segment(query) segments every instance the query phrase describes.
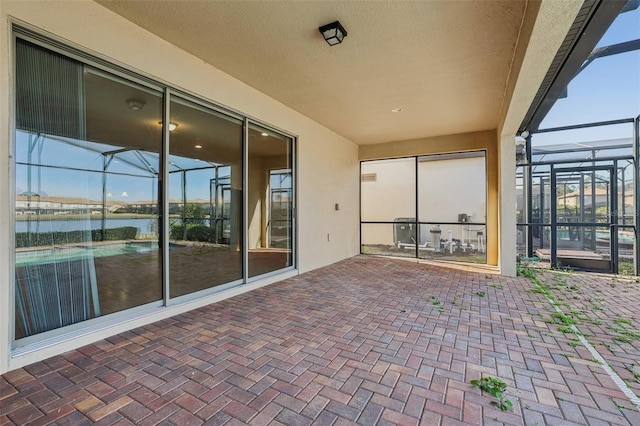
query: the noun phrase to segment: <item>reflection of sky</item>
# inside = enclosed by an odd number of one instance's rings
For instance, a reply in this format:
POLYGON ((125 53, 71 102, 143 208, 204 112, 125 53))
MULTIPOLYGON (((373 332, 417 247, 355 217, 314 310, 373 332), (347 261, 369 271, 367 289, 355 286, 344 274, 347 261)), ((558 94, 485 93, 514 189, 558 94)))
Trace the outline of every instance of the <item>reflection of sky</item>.
MULTIPOLYGON (((640 50, 596 59, 569 83, 567 98, 558 100, 541 124, 540 129, 562 126, 636 117, 640 112, 640 50)), ((535 135, 535 145, 543 145, 586 140, 590 141, 607 139, 628 138, 632 136, 632 125, 610 126, 604 129, 594 128, 577 131, 549 134, 535 135)), ((601 47, 632 40, 640 39, 640 9, 620 14, 600 41, 596 47, 601 47)))
MULTIPOLYGON (((41 138, 42 143, 35 146, 32 152, 31 163, 54 167, 30 167, 20 164, 16 165, 16 185, 18 193, 30 191, 44 196, 59 197, 85 198, 100 202, 102 198, 102 181, 103 157, 101 153, 91 150, 99 147, 103 150, 106 146, 71 139, 68 143, 49 138, 41 138), (29 169, 31 169, 31 185, 29 185, 29 169)), ((109 168, 120 172, 137 175, 133 176, 112 174, 107 177, 106 192, 110 194, 107 201, 121 201, 128 202, 140 200, 152 200, 157 191, 149 174, 130 166, 120 160, 114 160, 109 168)), ((23 132, 17 132, 16 145, 16 162, 26 164, 29 160, 29 135, 23 132)), ((117 149, 120 147, 111 147, 108 149, 117 149)))
MULTIPOLYGON (((109 151, 120 149, 120 147, 75 140, 60 141, 55 138, 44 138, 32 151, 31 164, 40 164, 53 167, 29 167, 20 163, 29 163, 29 134, 19 131, 16 136, 16 186, 18 195, 25 192, 30 192, 52 197, 85 198, 96 201, 102 200, 102 174, 104 159, 102 154, 93 150, 109 151), (29 168, 31 177, 29 185, 29 168)), ((109 165, 106 183, 107 201, 119 201, 128 203, 157 200, 158 195, 157 180, 155 173, 159 168, 158 155, 143 152, 138 155, 132 151, 117 154, 109 165)), ((187 173, 187 197, 191 200, 198 199, 209 200, 210 182, 215 176, 215 170, 210 168, 203 170, 192 170, 187 173)), ((169 199, 180 199, 182 194, 181 173, 170 173, 169 199)), ((206 162, 172 156, 170 162, 181 167, 206 167, 211 165, 206 162)), ((230 167, 221 167, 218 172, 220 177, 229 176, 230 167)), ((171 170, 177 170, 176 166, 171 166, 171 170)))
MULTIPOLYGON (((16 191, 18 195, 29 192, 51 197, 84 198, 95 201, 102 201, 102 173, 104 162, 103 152, 118 150, 122 147, 61 138, 41 138, 32 151, 31 160, 29 162, 29 134, 19 131, 16 138, 16 191), (48 167, 29 167, 23 163, 30 163, 48 167)), ((109 164, 106 185, 107 201, 118 201, 129 203, 140 201, 156 201, 158 197, 158 183, 156 172, 160 167, 157 154, 145 152, 127 151, 116 154, 109 164)), ((215 186, 216 171, 210 162, 175 156, 169 156, 170 170, 179 172, 170 174, 169 183, 169 200, 178 200, 182 199, 182 168, 193 168, 186 173, 187 199, 191 201, 198 200, 209 200, 211 185, 215 186)), ((230 167, 221 165, 218 169, 218 178, 229 184, 230 167)))
POLYGON ((289 170, 279 172, 275 171, 271 173, 270 185, 271 189, 292 189, 292 178, 290 169, 289 170))

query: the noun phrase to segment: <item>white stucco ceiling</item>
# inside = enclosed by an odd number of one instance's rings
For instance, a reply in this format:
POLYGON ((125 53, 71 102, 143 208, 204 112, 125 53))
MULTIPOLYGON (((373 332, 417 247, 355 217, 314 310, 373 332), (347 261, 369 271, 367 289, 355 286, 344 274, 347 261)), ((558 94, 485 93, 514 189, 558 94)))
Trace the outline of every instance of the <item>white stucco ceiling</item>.
POLYGON ((367 144, 493 129, 497 128, 515 48, 526 5, 526 0, 491 0, 473 1, 451 0, 396 1, 155 1, 96 0, 101 4, 120 15, 331 129, 358 144, 367 144), (339 19, 349 34, 341 45, 329 47, 322 38, 317 27, 339 19), (391 113, 394 107, 401 107, 403 112, 391 113))

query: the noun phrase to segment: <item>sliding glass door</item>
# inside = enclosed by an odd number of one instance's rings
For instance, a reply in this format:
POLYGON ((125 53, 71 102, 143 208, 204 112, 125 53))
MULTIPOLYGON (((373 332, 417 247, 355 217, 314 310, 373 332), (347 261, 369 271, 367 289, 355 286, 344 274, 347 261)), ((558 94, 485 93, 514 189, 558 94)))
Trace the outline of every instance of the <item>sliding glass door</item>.
POLYGON ((15 311, 14 346, 22 346, 84 327, 83 323, 100 324, 100 317, 131 318, 146 308, 155 309, 179 301, 200 297, 294 266, 295 228, 295 138, 205 101, 76 51, 67 56, 49 49, 45 39, 20 29, 15 38, 15 121, 15 311))
POLYGON ((242 280, 242 122, 181 98, 172 96, 170 105, 169 194, 169 233, 170 245, 169 256, 171 297, 176 297, 224 284, 242 280))
POLYGON ((15 338, 18 339, 163 299, 158 227, 158 175, 162 138, 158 122, 162 120, 162 93, 93 68, 23 40, 16 40, 16 114, 15 295, 15 338))

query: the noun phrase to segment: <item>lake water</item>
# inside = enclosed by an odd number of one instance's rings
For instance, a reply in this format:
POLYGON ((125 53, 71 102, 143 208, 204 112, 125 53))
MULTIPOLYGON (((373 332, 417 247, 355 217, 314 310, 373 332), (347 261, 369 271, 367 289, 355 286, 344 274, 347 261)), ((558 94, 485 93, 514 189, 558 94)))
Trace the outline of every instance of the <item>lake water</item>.
MULTIPOLYGON (((41 221, 31 220, 31 232, 66 232, 80 230, 93 230, 102 229, 102 219, 98 218, 93 219, 46 219, 41 221)), ((151 218, 108 218, 106 221, 106 228, 109 229, 123 227, 136 227, 139 234, 147 234, 152 233, 153 225, 155 219, 151 218)), ((28 232, 29 226, 28 221, 20 220, 16 222, 16 233, 28 232)))
POLYGON ((26 266, 50 264, 81 260, 125 254, 140 253, 150 253, 159 249, 157 242, 128 242, 126 243, 115 243, 107 245, 80 247, 76 246, 70 247, 59 247, 48 249, 31 250, 16 253, 16 266, 26 266))

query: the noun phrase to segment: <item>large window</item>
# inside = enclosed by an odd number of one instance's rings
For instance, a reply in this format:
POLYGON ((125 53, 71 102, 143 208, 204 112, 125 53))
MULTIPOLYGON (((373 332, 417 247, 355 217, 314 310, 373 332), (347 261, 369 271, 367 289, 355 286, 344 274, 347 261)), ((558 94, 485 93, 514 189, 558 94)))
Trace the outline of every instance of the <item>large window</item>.
POLYGON ((361 168, 361 253, 480 263, 486 263, 486 164, 484 151, 460 153, 362 162, 361 168))
POLYGON ((286 134, 251 123, 245 118, 136 75, 74 51, 73 58, 48 50, 42 38, 16 35, 15 234, 15 346, 27 345, 45 336, 52 337, 100 317, 146 305, 160 307, 179 297, 197 297, 294 265, 294 139, 286 134))

